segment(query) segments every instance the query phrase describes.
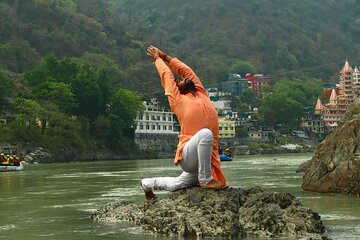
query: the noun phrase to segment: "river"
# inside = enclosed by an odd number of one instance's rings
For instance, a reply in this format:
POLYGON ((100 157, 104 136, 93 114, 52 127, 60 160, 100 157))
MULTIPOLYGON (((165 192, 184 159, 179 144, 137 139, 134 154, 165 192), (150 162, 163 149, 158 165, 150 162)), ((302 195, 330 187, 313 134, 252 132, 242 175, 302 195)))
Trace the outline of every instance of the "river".
MULTIPOLYGON (((163 236, 154 236, 129 223, 109 225, 93 222, 89 218, 91 213, 109 203, 116 201, 128 201, 137 202, 144 201, 143 193, 139 185, 139 180, 144 177, 161 176, 177 176, 180 172, 180 168, 174 166, 171 159, 155 160, 137 160, 47 164, 25 166, 25 170, 20 172, 6 172, 0 173, 0 239, 22 240, 41 239, 61 240, 84 239, 169 239, 163 236)), ((320 214, 325 225, 332 239, 360 239, 360 197, 320 194, 303 192, 301 188, 302 175, 295 172, 299 164, 311 158, 310 154, 287 154, 280 155, 239 156, 231 162, 222 162, 222 167, 231 187, 249 188, 258 185, 273 191, 293 193, 307 207, 311 208, 320 214)), ((160 196, 167 192, 158 192, 160 196)))

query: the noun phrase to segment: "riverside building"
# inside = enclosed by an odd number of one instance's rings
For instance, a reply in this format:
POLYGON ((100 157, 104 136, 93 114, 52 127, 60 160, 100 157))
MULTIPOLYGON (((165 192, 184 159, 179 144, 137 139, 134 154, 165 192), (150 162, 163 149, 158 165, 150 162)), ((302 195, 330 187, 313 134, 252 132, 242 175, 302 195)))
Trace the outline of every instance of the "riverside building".
POLYGON ((169 110, 162 108, 157 100, 154 98, 149 102, 143 102, 145 109, 142 115, 137 116, 135 120, 137 124, 135 132, 135 136, 134 140, 140 150, 147 154, 149 156, 156 158, 173 158, 175 153, 178 141, 178 136, 180 127, 177 121, 174 113, 169 110))
POLYGON ((237 112, 233 112, 230 105, 231 105, 231 101, 225 99, 226 96, 230 96, 232 94, 228 93, 221 92, 216 88, 210 88, 206 90, 212 103, 218 114, 219 126, 219 137, 220 139, 229 138, 234 138, 236 133, 235 128, 237 116, 237 112))
POLYGON ((153 98, 150 102, 143 101, 145 109, 142 115, 137 116, 136 120, 137 126, 135 132, 136 133, 173 134, 179 134, 179 126, 175 118, 174 113, 169 110, 166 110, 162 108, 157 100, 153 98))
POLYGON ((332 89, 330 97, 328 103, 323 105, 318 98, 317 104, 315 110, 321 113, 324 123, 325 127, 328 131, 332 131, 342 122, 348 107, 359 95, 360 85, 360 75, 358 67, 352 68, 346 59, 344 66, 339 73, 339 88, 338 95, 335 88, 332 89))

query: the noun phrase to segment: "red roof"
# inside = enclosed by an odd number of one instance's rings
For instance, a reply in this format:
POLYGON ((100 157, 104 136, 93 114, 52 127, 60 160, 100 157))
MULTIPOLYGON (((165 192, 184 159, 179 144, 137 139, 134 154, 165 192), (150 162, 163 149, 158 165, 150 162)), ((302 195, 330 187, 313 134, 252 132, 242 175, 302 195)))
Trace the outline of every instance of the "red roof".
MULTIPOLYGON (((332 89, 327 89, 322 92, 322 97, 330 96, 332 91, 332 89)), ((337 95, 339 95, 340 90, 338 89, 335 90, 337 95)))

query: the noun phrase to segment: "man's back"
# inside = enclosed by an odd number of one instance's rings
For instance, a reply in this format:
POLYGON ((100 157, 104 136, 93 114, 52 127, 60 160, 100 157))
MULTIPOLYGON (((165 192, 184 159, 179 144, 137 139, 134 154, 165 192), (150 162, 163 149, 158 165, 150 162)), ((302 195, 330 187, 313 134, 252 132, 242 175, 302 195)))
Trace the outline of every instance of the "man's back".
POLYGON ((218 118, 217 113, 211 102, 207 96, 202 93, 195 92, 195 95, 191 94, 188 94, 181 96, 181 99, 178 104, 173 107, 173 109, 178 118, 181 128, 181 135, 193 135, 201 129, 206 128, 210 129, 213 133, 214 137, 218 137, 218 118))

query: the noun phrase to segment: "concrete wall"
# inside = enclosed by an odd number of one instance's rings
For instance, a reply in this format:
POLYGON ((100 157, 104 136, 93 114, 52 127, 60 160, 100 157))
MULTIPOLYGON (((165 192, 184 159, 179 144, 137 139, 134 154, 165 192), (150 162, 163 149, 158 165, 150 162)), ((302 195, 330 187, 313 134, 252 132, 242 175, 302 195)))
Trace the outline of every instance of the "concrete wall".
POLYGON ((136 133, 135 136, 135 142, 138 146, 140 150, 152 152, 155 152, 158 158, 173 158, 175 155, 178 142, 178 135, 176 134, 152 134, 136 133))

